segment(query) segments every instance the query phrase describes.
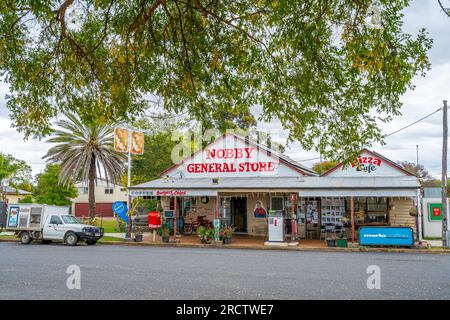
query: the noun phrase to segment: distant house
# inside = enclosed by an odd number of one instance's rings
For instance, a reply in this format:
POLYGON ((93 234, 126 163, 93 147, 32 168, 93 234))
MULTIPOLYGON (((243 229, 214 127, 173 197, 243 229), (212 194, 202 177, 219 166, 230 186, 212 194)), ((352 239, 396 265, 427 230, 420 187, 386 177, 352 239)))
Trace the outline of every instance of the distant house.
MULTIPOLYGON (((112 204, 117 201, 127 202, 126 188, 117 184, 107 183, 104 179, 99 179, 95 188, 96 210, 97 215, 105 217, 113 217, 112 204)), ((72 212, 79 217, 89 215, 88 190, 88 186, 84 183, 80 182, 75 184, 78 189, 78 196, 72 200, 72 212)))
POLYGON ((20 199, 21 200, 27 196, 32 195, 32 193, 27 191, 7 186, 1 188, 3 188, 3 193, 5 196, 5 201, 8 203, 18 203, 20 199))

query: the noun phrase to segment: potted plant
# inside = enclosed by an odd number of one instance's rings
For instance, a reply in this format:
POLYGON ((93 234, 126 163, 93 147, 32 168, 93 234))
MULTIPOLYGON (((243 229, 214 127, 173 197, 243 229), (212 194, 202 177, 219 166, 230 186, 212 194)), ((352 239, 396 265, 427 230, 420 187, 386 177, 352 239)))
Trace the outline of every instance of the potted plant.
POLYGON ((207 244, 211 243, 211 240, 214 236, 214 229, 212 228, 205 228, 204 226, 200 226, 197 230, 197 234, 199 237, 201 241, 201 243, 207 244))
POLYGON ((142 230, 140 226, 137 226, 136 229, 134 239, 135 242, 142 242, 143 240, 143 234, 142 230))
POLYGON ((347 247, 348 245, 348 241, 347 237, 346 237, 344 232, 343 232, 339 233, 339 234, 337 238, 337 247, 347 247))
POLYGON ((335 239, 336 241, 335 235, 331 235, 333 236, 330 236, 326 238, 327 246, 330 247, 335 247, 335 239))
POLYGON ((221 235, 223 243, 224 244, 230 244, 232 241, 232 237, 235 230, 235 228, 231 226, 225 226, 221 231, 221 235))
POLYGON ((162 224, 158 230, 158 234, 162 237, 162 241, 165 243, 169 243, 170 230, 166 224, 162 224))

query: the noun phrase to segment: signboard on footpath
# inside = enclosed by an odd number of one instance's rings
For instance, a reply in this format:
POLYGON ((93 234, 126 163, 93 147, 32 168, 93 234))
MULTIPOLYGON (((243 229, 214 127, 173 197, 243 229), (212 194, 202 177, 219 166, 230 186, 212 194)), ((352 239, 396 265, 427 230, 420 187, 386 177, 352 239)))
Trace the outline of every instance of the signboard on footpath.
POLYGON ((127 225, 128 223, 128 218, 127 214, 128 212, 128 208, 127 204, 121 201, 117 201, 113 203, 112 208, 113 212, 119 216, 127 225))
POLYGON ((412 228, 408 227, 360 227, 359 241, 361 246, 406 246, 408 247, 413 246, 414 242, 413 232, 412 228))

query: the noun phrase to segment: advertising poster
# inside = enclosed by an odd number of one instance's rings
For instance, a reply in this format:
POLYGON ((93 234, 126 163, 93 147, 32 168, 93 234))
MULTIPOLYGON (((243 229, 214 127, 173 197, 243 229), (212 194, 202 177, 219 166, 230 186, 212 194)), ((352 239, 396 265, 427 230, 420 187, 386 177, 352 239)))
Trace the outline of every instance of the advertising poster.
POLYGON ((266 218, 267 216, 267 212, 265 208, 264 207, 262 200, 257 200, 255 206, 254 213, 254 217, 257 218, 266 218))
POLYGON ((135 155, 142 155, 144 152, 144 135, 142 132, 134 131, 132 133, 131 149, 131 153, 135 155))
POLYGON ((17 227, 18 221, 19 211, 19 207, 11 207, 9 212, 8 223, 8 227, 17 227))
POLYGON ((117 152, 128 152, 128 130, 124 128, 115 128, 114 131, 114 150, 117 152))

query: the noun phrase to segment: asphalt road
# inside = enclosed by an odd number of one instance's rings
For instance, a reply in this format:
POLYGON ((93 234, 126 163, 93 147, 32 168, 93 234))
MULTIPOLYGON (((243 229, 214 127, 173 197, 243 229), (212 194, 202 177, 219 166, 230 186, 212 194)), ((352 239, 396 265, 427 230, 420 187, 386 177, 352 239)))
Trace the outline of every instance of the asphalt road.
POLYGON ((0 299, 7 299, 450 299, 450 255, 395 253, 348 253, 253 250, 141 247, 103 245, 68 247, 57 244, 48 245, 34 244, 26 246, 15 243, 0 243, 0 299), (370 264, 379 266, 381 273, 381 289, 367 289, 367 268, 370 264), (69 276, 66 272, 70 264, 79 266, 81 275, 80 279, 81 289, 68 290, 66 283, 69 276))

